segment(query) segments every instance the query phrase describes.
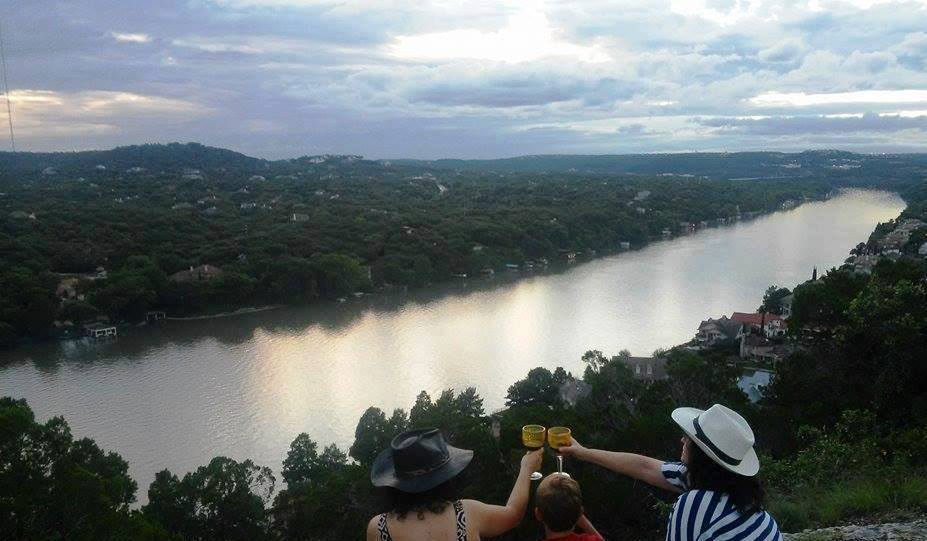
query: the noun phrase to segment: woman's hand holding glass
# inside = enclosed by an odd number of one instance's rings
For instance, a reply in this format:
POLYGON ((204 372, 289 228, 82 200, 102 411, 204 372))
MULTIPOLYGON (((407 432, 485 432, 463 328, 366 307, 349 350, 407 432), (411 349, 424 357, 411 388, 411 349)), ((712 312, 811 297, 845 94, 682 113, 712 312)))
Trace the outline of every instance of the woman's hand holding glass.
POLYGON ((571 457, 582 460, 583 458, 583 454, 587 449, 577 441, 571 437, 569 445, 563 446, 559 449, 560 454, 566 457, 571 457))
POLYGON ((543 449, 536 449, 536 450, 527 452, 521 459, 521 469, 534 473, 540 473, 537 471, 541 468, 543 457, 543 449))
MULTIPOLYGON (((543 449, 545 439, 546 429, 543 425, 525 425, 522 430, 522 442, 525 448, 530 451, 538 451, 543 449)), ((530 477, 532 481, 540 480, 543 476, 539 471, 541 464, 540 460, 543 454, 542 452, 532 453, 529 452, 526 456, 535 455, 539 457, 537 465, 532 472, 530 477)), ((525 465, 525 460, 523 457, 522 464, 525 465)))

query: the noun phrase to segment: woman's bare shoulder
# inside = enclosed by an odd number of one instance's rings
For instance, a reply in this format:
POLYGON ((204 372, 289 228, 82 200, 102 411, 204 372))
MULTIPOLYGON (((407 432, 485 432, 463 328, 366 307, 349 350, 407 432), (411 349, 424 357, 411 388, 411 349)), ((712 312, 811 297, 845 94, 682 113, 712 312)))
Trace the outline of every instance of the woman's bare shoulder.
POLYGON ((378 539, 378 525, 381 515, 375 515, 369 520, 366 530, 366 537, 368 541, 372 541, 378 539))

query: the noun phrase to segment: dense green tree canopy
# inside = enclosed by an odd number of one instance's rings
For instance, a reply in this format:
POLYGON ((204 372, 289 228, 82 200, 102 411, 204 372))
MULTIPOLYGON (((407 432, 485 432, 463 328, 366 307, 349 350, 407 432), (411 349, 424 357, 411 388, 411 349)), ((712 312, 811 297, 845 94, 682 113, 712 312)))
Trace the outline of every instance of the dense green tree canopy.
MULTIPOLYGON (((388 286, 416 286, 505 266, 564 262, 568 253, 588 254, 620 250, 624 241, 638 248, 668 230, 674 234, 771 211, 809 199, 820 199, 837 186, 863 183, 865 179, 835 177, 830 168, 834 156, 823 154, 792 155, 755 153, 742 155, 584 158, 589 167, 565 167, 577 159, 534 160, 547 165, 545 170, 484 170, 483 164, 461 164, 461 170, 446 170, 446 163, 386 163, 342 155, 268 162, 200 145, 122 147, 111 151, 64 154, 0 154, 0 287, 0 319, 17 338, 48 336, 56 319, 79 326, 100 315, 115 321, 140 322, 151 309, 179 316, 256 305, 312 302, 388 286), (61 273, 84 273, 79 292, 96 312, 66 310, 55 294, 61 273), (800 178, 735 180, 744 167, 764 168, 797 160, 803 164, 800 178), (177 281, 171 275, 204 264, 220 267, 222 273, 204 281, 177 281), (102 266, 108 277, 89 276, 102 266)), ((885 172, 869 178, 869 185, 906 189, 911 170, 897 178, 885 172)))

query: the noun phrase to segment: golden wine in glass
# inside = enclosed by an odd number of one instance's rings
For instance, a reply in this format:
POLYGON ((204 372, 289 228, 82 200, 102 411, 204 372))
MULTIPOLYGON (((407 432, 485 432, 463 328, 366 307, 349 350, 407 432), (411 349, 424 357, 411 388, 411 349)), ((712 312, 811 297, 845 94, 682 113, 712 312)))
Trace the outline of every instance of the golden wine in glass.
MULTIPOLYGON (((522 429, 522 442, 525 448, 529 451, 534 451, 543 447, 545 442, 545 435, 546 427, 539 425, 525 425, 522 429)), ((532 472, 530 479, 534 481, 539 480, 544 476, 539 472, 532 472)))
POLYGON ((551 448, 557 452, 556 456, 558 464, 558 474, 569 477, 569 475, 563 472, 563 458, 559 451, 560 447, 571 445, 571 432, 570 428, 564 427, 552 427, 547 431, 548 443, 551 448))

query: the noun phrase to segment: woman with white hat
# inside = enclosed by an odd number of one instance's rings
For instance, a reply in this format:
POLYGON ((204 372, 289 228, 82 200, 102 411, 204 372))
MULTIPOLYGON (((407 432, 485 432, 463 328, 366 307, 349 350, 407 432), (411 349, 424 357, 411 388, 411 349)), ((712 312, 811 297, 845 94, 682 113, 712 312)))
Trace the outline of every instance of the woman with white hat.
POLYGON ((706 410, 679 408, 673 411, 672 418, 683 429, 681 462, 666 462, 641 455, 584 448, 574 440, 571 446, 559 448, 562 454, 595 464, 646 482, 656 487, 680 493, 668 522, 666 541, 781 541, 782 537, 776 522, 763 508, 765 494, 757 477, 759 463, 754 447, 754 435, 746 420, 736 412, 719 403, 706 410))
POLYGON ((371 468, 371 480, 374 486, 386 488, 391 500, 390 511, 373 517, 368 524, 366 537, 367 541, 475 541, 485 537, 497 536, 517 526, 524 516, 529 498, 531 472, 540 469, 543 450, 528 452, 522 459, 519 473, 505 506, 491 505, 475 500, 457 500, 458 478, 473 458, 473 452, 448 445, 437 428, 427 428, 403 432, 392 439, 390 446, 378 455, 371 468))

